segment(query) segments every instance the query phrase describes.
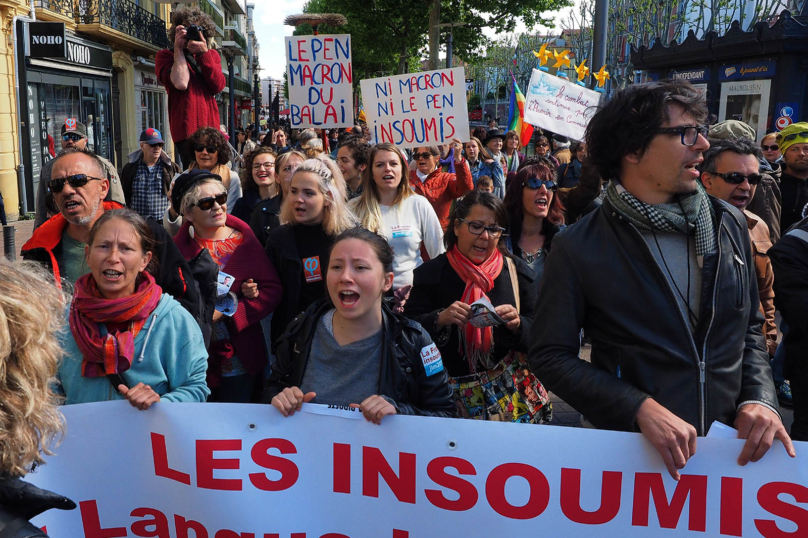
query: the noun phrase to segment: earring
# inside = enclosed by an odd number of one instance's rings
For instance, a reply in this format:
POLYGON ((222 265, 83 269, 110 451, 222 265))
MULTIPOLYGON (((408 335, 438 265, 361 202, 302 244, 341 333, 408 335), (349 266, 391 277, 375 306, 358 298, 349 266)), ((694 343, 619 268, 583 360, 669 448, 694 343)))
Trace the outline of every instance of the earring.
POLYGON ((195 235, 195 233, 193 225, 190 225, 189 228, 189 234, 192 239, 194 239, 195 235))

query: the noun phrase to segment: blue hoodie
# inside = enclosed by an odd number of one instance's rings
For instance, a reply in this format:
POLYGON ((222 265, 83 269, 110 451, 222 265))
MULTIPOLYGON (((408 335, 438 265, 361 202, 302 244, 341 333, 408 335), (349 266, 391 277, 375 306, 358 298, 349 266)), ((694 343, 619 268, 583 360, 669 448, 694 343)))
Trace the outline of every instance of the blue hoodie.
MULTIPOLYGON (((161 396, 161 401, 184 402, 205 402, 210 391, 206 383, 207 353, 199 326, 191 315, 175 300, 168 294, 163 294, 159 303, 135 338, 134 345, 135 354, 131 368, 121 374, 130 388, 141 382, 148 385, 161 396), (144 352, 144 343, 148 338, 148 342, 144 352)), ((54 389, 66 396, 65 405, 124 399, 112 386, 107 377, 85 378, 81 376, 82 355, 68 327, 61 336, 62 346, 65 353, 58 370, 57 377, 61 384, 54 389)), ((102 324, 101 332, 106 335, 106 329, 102 324)))

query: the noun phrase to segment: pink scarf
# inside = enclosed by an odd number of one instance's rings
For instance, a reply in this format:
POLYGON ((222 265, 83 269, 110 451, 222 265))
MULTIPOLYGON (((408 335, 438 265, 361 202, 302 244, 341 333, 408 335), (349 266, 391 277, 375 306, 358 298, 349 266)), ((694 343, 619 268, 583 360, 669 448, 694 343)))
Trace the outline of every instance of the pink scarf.
POLYGON ((139 284, 132 295, 119 299, 106 299, 101 296, 91 272, 78 279, 75 285, 75 293, 69 317, 69 323, 72 334, 83 357, 81 370, 83 377, 97 377, 125 372, 130 368, 134 354, 134 338, 144 325, 148 317, 157 306, 162 295, 162 290, 148 272, 141 272, 139 284), (130 329, 123 331, 110 329, 107 335, 102 336, 99 327, 99 323, 112 324, 128 324, 130 329))
MULTIPOLYGON (((481 265, 476 265, 458 251, 456 244, 446 255, 451 266, 466 285, 461 301, 469 305, 483 297, 489 298, 485 295, 494 287, 494 281, 502 271, 503 265, 503 255, 498 249, 486 260, 481 265)), ((466 356, 471 372, 476 373, 476 366, 479 360, 489 354, 492 343, 492 327, 486 327, 481 329, 467 323, 463 332, 465 343, 466 356)))

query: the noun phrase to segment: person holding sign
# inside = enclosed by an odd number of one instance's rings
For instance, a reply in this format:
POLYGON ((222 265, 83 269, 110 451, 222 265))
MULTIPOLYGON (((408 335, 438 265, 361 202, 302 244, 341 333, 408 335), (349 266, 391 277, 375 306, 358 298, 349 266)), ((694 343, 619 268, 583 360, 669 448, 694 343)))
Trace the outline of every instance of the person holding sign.
MULTIPOLYGON (((277 273, 247 224, 227 213, 227 193, 220 177, 206 170, 193 169, 180 175, 176 180, 172 190, 172 203, 184 218, 183 226, 173 240, 186 259, 194 260, 205 250, 219 267, 219 280, 225 285, 224 293, 234 294, 237 302, 235 313, 220 299, 212 316, 213 330, 209 352, 207 380, 212 391, 211 400, 219 402, 248 403, 259 399, 262 378, 260 374, 268 360, 260 321, 274 311, 283 293, 277 273), (249 279, 254 287, 248 298, 241 286, 249 279)), ((218 293, 219 298, 229 296, 218 293)))
POLYGON ((142 411, 161 400, 177 402, 204 402, 210 392, 205 382, 207 355, 201 330, 192 316, 157 284, 152 276, 155 244, 146 220, 130 209, 116 209, 102 213, 90 231, 85 257, 91 272, 77 279, 68 319, 70 330, 63 338, 64 359, 59 366, 57 390, 64 395, 66 404, 73 404, 125 399, 142 411))
POLYGON ((421 326, 387 309, 382 299, 393 284, 393 252, 385 238, 359 227, 346 230, 336 238, 328 256, 327 286, 328 296, 314 303, 290 324, 277 346, 277 362, 264 392, 264 401, 273 405, 285 416, 290 416, 306 402, 329 404, 360 409, 367 420, 379 424, 385 416, 396 414, 455 417, 455 409, 440 353, 426 331, 421 326))
POLYGON ((318 159, 306 160, 296 168, 291 178, 288 195, 284 195, 280 218, 284 224, 270 233, 266 245, 266 252, 277 269, 284 289, 283 298, 272 319, 271 341, 275 344, 286 328, 287 324, 314 302, 326 296, 324 281, 325 268, 328 262, 328 253, 335 237, 355 223, 355 217, 346 206, 344 181, 334 162, 324 156, 322 161, 318 159))
POLYGON ((396 294, 399 304, 403 304, 412 286, 413 270, 422 264, 421 249, 422 243, 431 259, 444 252, 440 223, 434 210, 426 198, 413 192, 406 174, 407 160, 394 144, 383 143, 373 147, 368 158, 370 165, 363 172, 366 188, 360 197, 349 205, 364 228, 382 235, 387 239, 395 254, 393 265, 394 280, 392 289, 396 294))
POLYGON ((446 229, 452 202, 472 190, 474 186, 470 171, 462 156, 462 144, 458 139, 453 139, 454 158, 456 173, 445 172, 439 167, 440 155, 439 149, 434 146, 425 146, 414 148, 413 159, 416 164, 416 169, 410 171, 410 182, 415 192, 425 197, 432 205, 440 221, 442 228, 446 229))
POLYGON ((404 311, 405 315, 420 323, 433 338, 443 358, 461 415, 466 418, 532 423, 548 423, 551 418, 551 408, 546 392, 524 361, 532 325, 536 288, 532 272, 523 261, 510 255, 501 240, 508 223, 508 214, 502 201, 490 194, 472 191, 457 203, 444 238, 447 252, 423 264, 414 271, 413 289, 404 311))

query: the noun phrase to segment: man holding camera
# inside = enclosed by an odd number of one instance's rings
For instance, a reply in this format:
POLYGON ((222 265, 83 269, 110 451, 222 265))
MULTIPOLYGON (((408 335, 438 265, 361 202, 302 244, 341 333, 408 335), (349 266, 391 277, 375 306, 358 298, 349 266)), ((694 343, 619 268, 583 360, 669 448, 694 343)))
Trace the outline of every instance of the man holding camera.
POLYGON ((203 127, 219 128, 220 120, 215 95, 223 90, 226 81, 221 69, 221 59, 218 53, 209 47, 213 40, 215 27, 210 17, 197 8, 175 10, 172 17, 172 26, 167 33, 174 50, 160 50, 155 59, 157 78, 167 89, 170 126, 175 146, 175 161, 181 162, 181 168, 186 169, 195 158, 190 139, 195 131, 203 127))

